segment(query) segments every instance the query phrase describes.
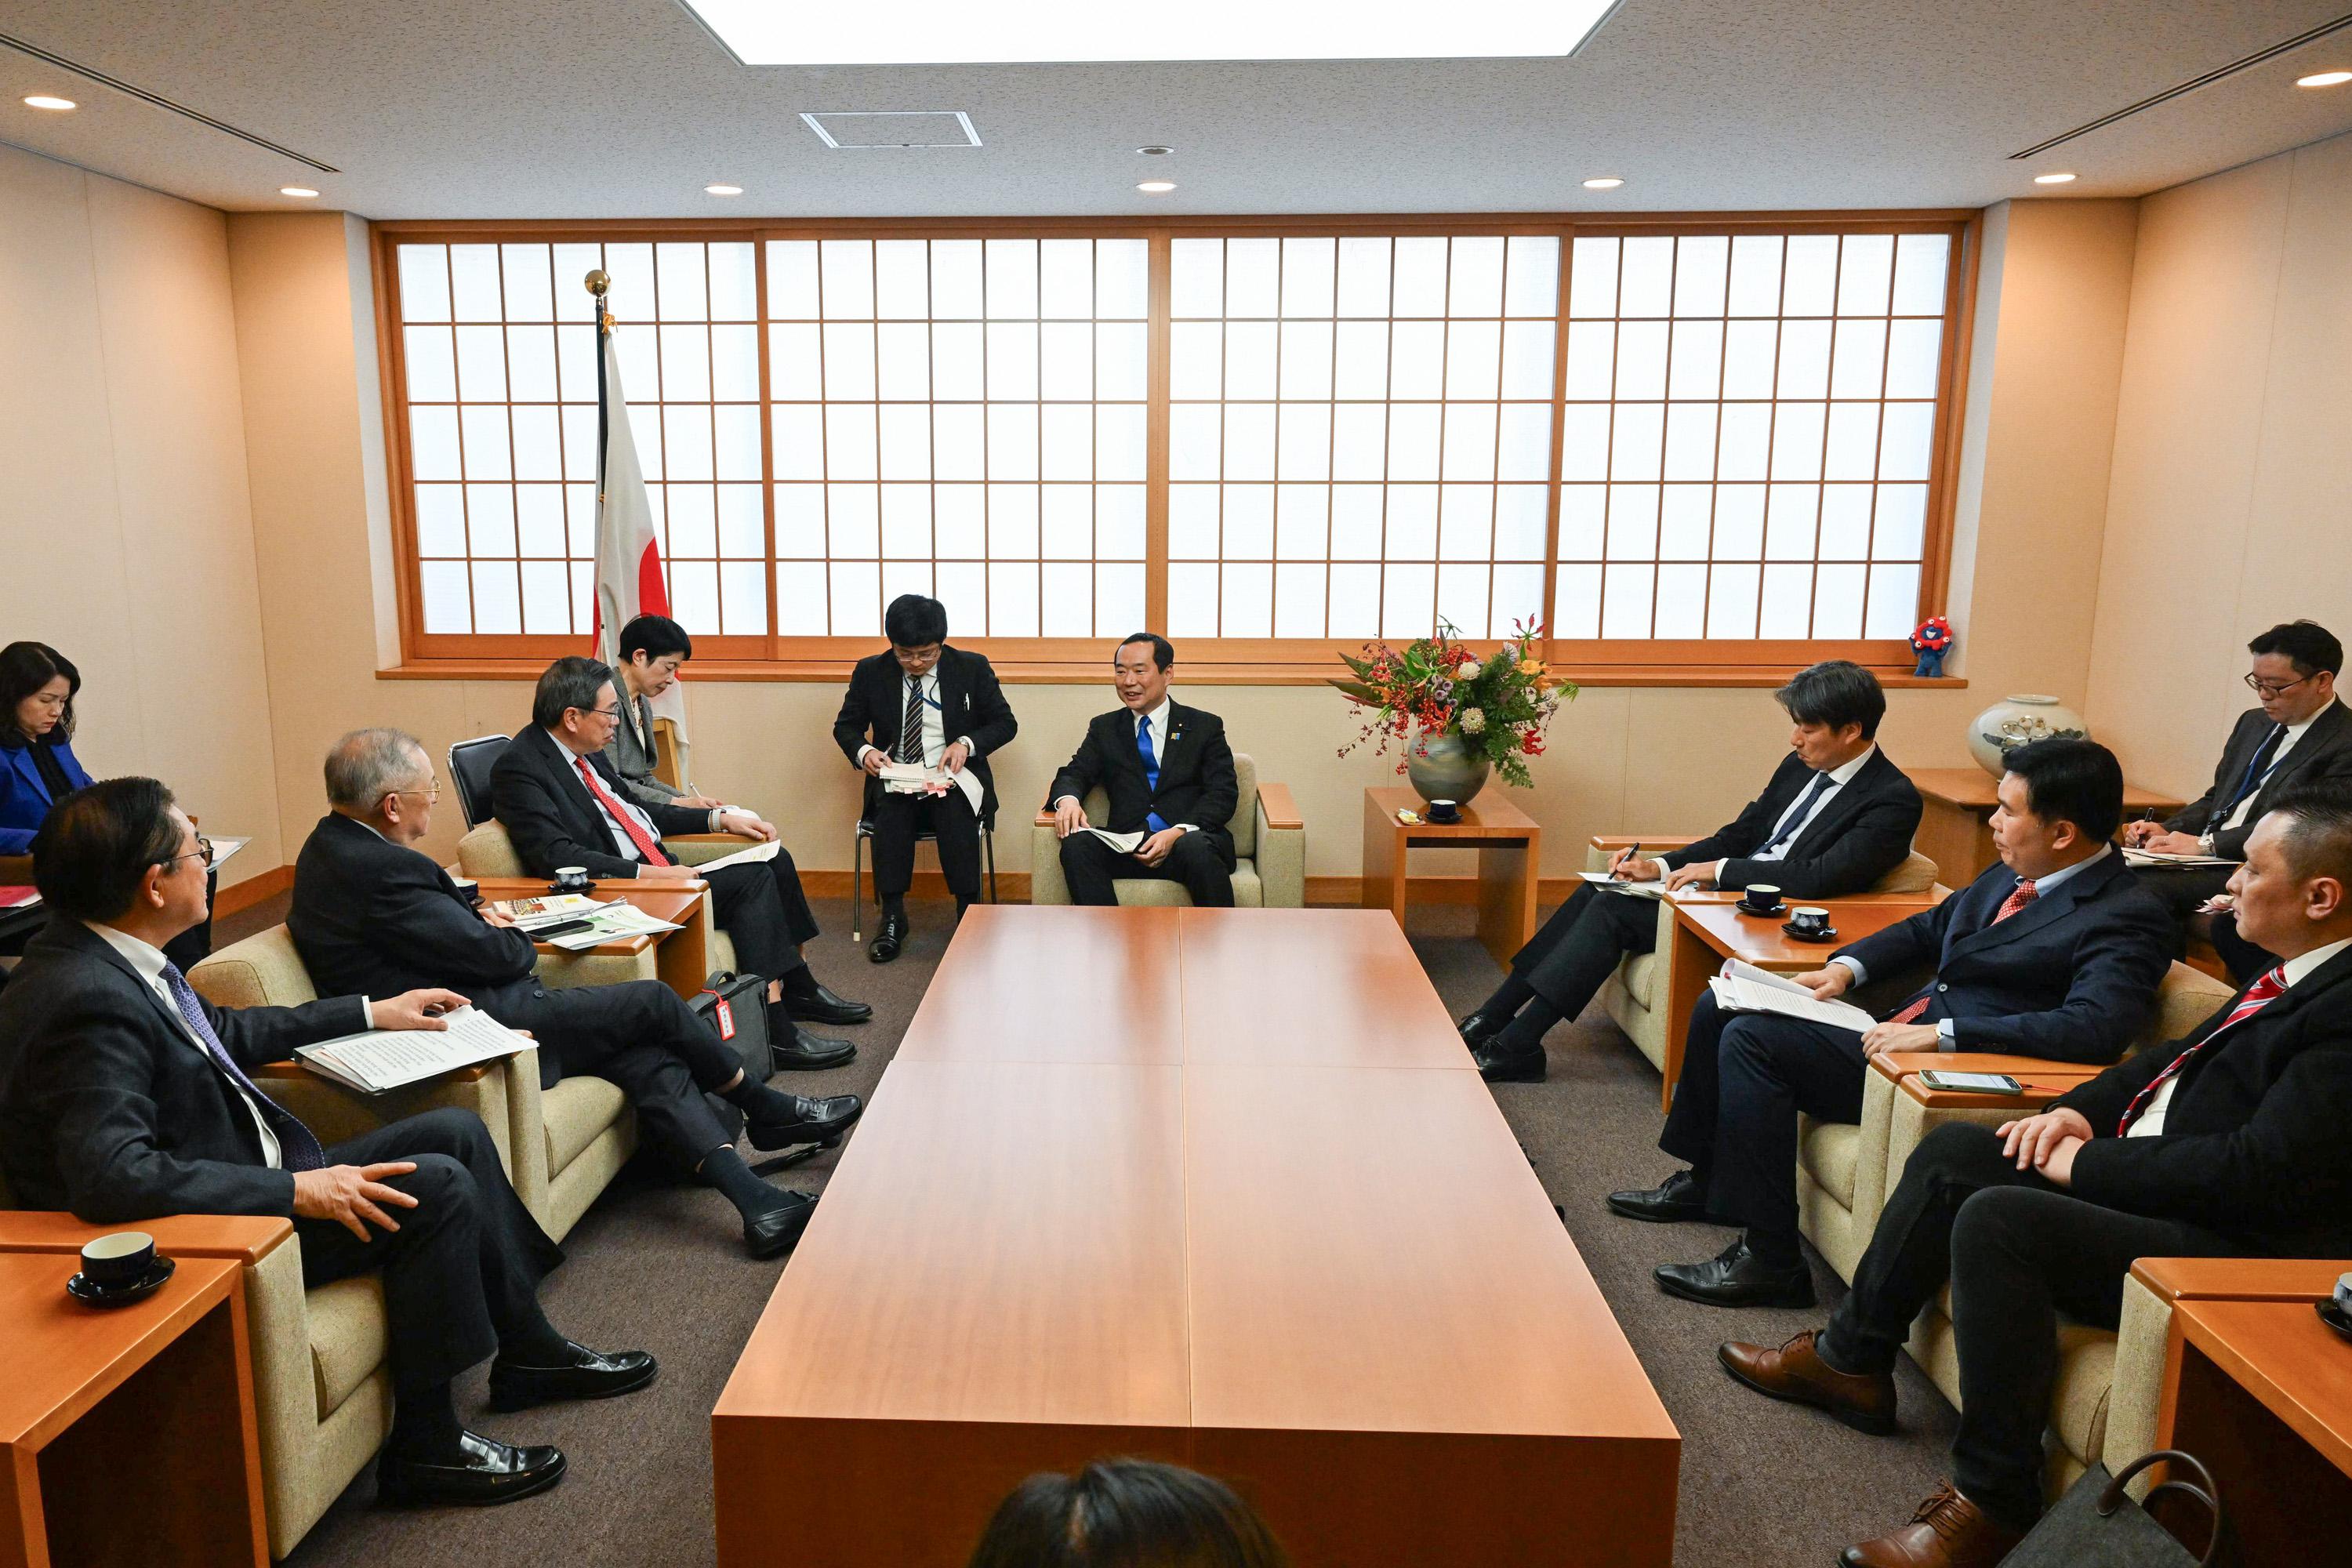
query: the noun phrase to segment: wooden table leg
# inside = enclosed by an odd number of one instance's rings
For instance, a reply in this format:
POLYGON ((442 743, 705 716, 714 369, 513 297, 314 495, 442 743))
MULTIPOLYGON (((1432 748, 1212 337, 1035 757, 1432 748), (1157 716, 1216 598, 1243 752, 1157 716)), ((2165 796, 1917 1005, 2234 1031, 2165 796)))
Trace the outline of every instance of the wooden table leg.
POLYGON ((677 931, 661 934, 656 948, 656 977, 688 1002, 703 990, 709 973, 708 958, 711 897, 707 888, 677 931))
POLYGON ((1404 922, 1407 855, 1401 827, 1368 794, 1365 799, 1360 907, 1388 910, 1402 928, 1404 922))
POLYGON ((1534 842, 1510 845, 1488 844, 1478 848, 1478 937, 1498 963, 1506 967, 1534 935, 1537 903, 1537 870, 1538 859, 1534 842))
POLYGON ((1666 1006, 1662 1090, 1662 1110, 1670 1110, 1683 1059, 1690 1020, 1698 1002, 1720 964, 1719 956, 1703 936, 1677 915, 1674 922, 1670 959, 1671 994, 1664 999, 1666 1006))

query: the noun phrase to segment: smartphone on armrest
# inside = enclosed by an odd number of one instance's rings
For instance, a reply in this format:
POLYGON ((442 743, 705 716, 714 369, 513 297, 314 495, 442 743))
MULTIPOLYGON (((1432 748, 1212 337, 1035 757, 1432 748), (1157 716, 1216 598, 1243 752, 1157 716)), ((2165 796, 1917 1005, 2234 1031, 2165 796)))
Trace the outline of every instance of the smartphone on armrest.
POLYGON ((2004 1095, 2022 1095, 2025 1087, 2016 1079, 2007 1074, 1959 1072, 1924 1068, 1918 1075, 1922 1083, 1931 1090, 2004 1095))

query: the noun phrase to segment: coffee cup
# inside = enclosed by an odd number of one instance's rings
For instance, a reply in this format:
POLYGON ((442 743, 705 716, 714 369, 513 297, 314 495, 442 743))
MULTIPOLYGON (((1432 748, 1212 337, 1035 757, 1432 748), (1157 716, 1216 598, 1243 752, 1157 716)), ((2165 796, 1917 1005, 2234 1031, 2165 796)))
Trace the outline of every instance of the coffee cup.
POLYGON ((551 891, 559 894, 586 893, 591 889, 592 884, 585 867, 572 866, 557 868, 550 888, 551 891))
POLYGON ((80 1248, 83 1276, 93 1285, 104 1289, 117 1289, 135 1284, 146 1275, 155 1257, 153 1237, 149 1233, 128 1231, 98 1237, 80 1248))
POLYGON ((459 895, 471 905, 478 907, 481 901, 478 880, 469 878, 453 875, 451 879, 459 895))
POLYGON ((1781 890, 1779 886, 1769 884, 1750 884, 1744 891, 1741 902, 1753 910, 1768 913, 1777 910, 1781 904, 1781 890))
POLYGON ((1449 799, 1438 799, 1429 801, 1428 820, 1433 823, 1451 823, 1458 820, 1460 816, 1458 803, 1449 799))
POLYGON ((1790 925, 1799 933, 1808 935, 1819 935, 1830 930, 1830 912, 1823 907, 1798 907, 1790 912, 1790 925))

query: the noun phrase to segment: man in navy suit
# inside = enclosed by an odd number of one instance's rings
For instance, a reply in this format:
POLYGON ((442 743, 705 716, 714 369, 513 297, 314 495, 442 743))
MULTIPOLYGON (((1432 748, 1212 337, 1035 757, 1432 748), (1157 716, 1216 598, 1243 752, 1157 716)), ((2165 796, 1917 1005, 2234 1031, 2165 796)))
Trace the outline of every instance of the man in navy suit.
POLYGON ((1728 1015, 1706 997, 1693 1015, 1683 1068, 1660 1147, 1691 1164, 1656 1190, 1612 1194, 1608 1205, 1623 1216, 1657 1222, 1708 1218, 1746 1225, 1745 1236, 1709 1262, 1662 1265, 1654 1276, 1667 1293, 1719 1306, 1812 1304, 1811 1275, 1800 1253, 1795 1171, 1800 1111, 1824 1121, 1858 1121, 1868 1056, 1891 1052, 1980 1049, 2104 1065, 2116 1060, 2151 1016, 2156 989, 2168 967, 2169 917, 2137 883, 2111 843, 2122 813, 2123 774, 2112 752, 2087 739, 2053 738, 2010 752, 1991 827, 2001 861, 1946 901, 1833 954, 1825 967, 1793 977, 1822 999, 1834 998, 1874 975, 1886 980, 1932 966, 1933 977, 1868 1033, 1770 1014, 1728 1015))
POLYGON ((1134 634, 1115 649, 1113 674, 1122 710, 1096 717, 1078 750, 1055 777, 1047 796, 1060 837, 1060 861, 1076 903, 1115 905, 1115 878, 1181 880, 1197 907, 1232 907, 1235 852, 1227 826, 1239 804, 1234 762, 1219 717, 1176 702, 1168 695, 1175 651, 1167 638, 1149 632, 1134 634), (1110 833, 1143 835, 1131 853, 1116 848, 1093 833, 1082 800, 1099 783, 1108 794, 1110 833))

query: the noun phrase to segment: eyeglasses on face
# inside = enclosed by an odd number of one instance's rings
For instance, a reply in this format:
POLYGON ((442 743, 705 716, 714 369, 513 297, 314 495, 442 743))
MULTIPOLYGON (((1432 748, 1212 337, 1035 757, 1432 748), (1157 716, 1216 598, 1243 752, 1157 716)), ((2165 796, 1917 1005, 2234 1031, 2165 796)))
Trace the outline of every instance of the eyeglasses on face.
POLYGON ((214 847, 212 841, 200 836, 195 839, 198 848, 194 851, 166 858, 161 864, 168 866, 175 865, 177 861, 188 858, 201 858, 208 867, 212 860, 214 847))
POLYGON ((2265 699, 2273 699, 2311 680, 2315 677, 2308 675, 2285 682, 2266 681, 2250 673, 2243 678, 2245 685, 2265 699))
POLYGON ((437 779, 434 779, 426 789, 416 789, 398 790, 388 792, 390 795, 425 798, 428 805, 436 804, 441 796, 441 791, 437 779))

